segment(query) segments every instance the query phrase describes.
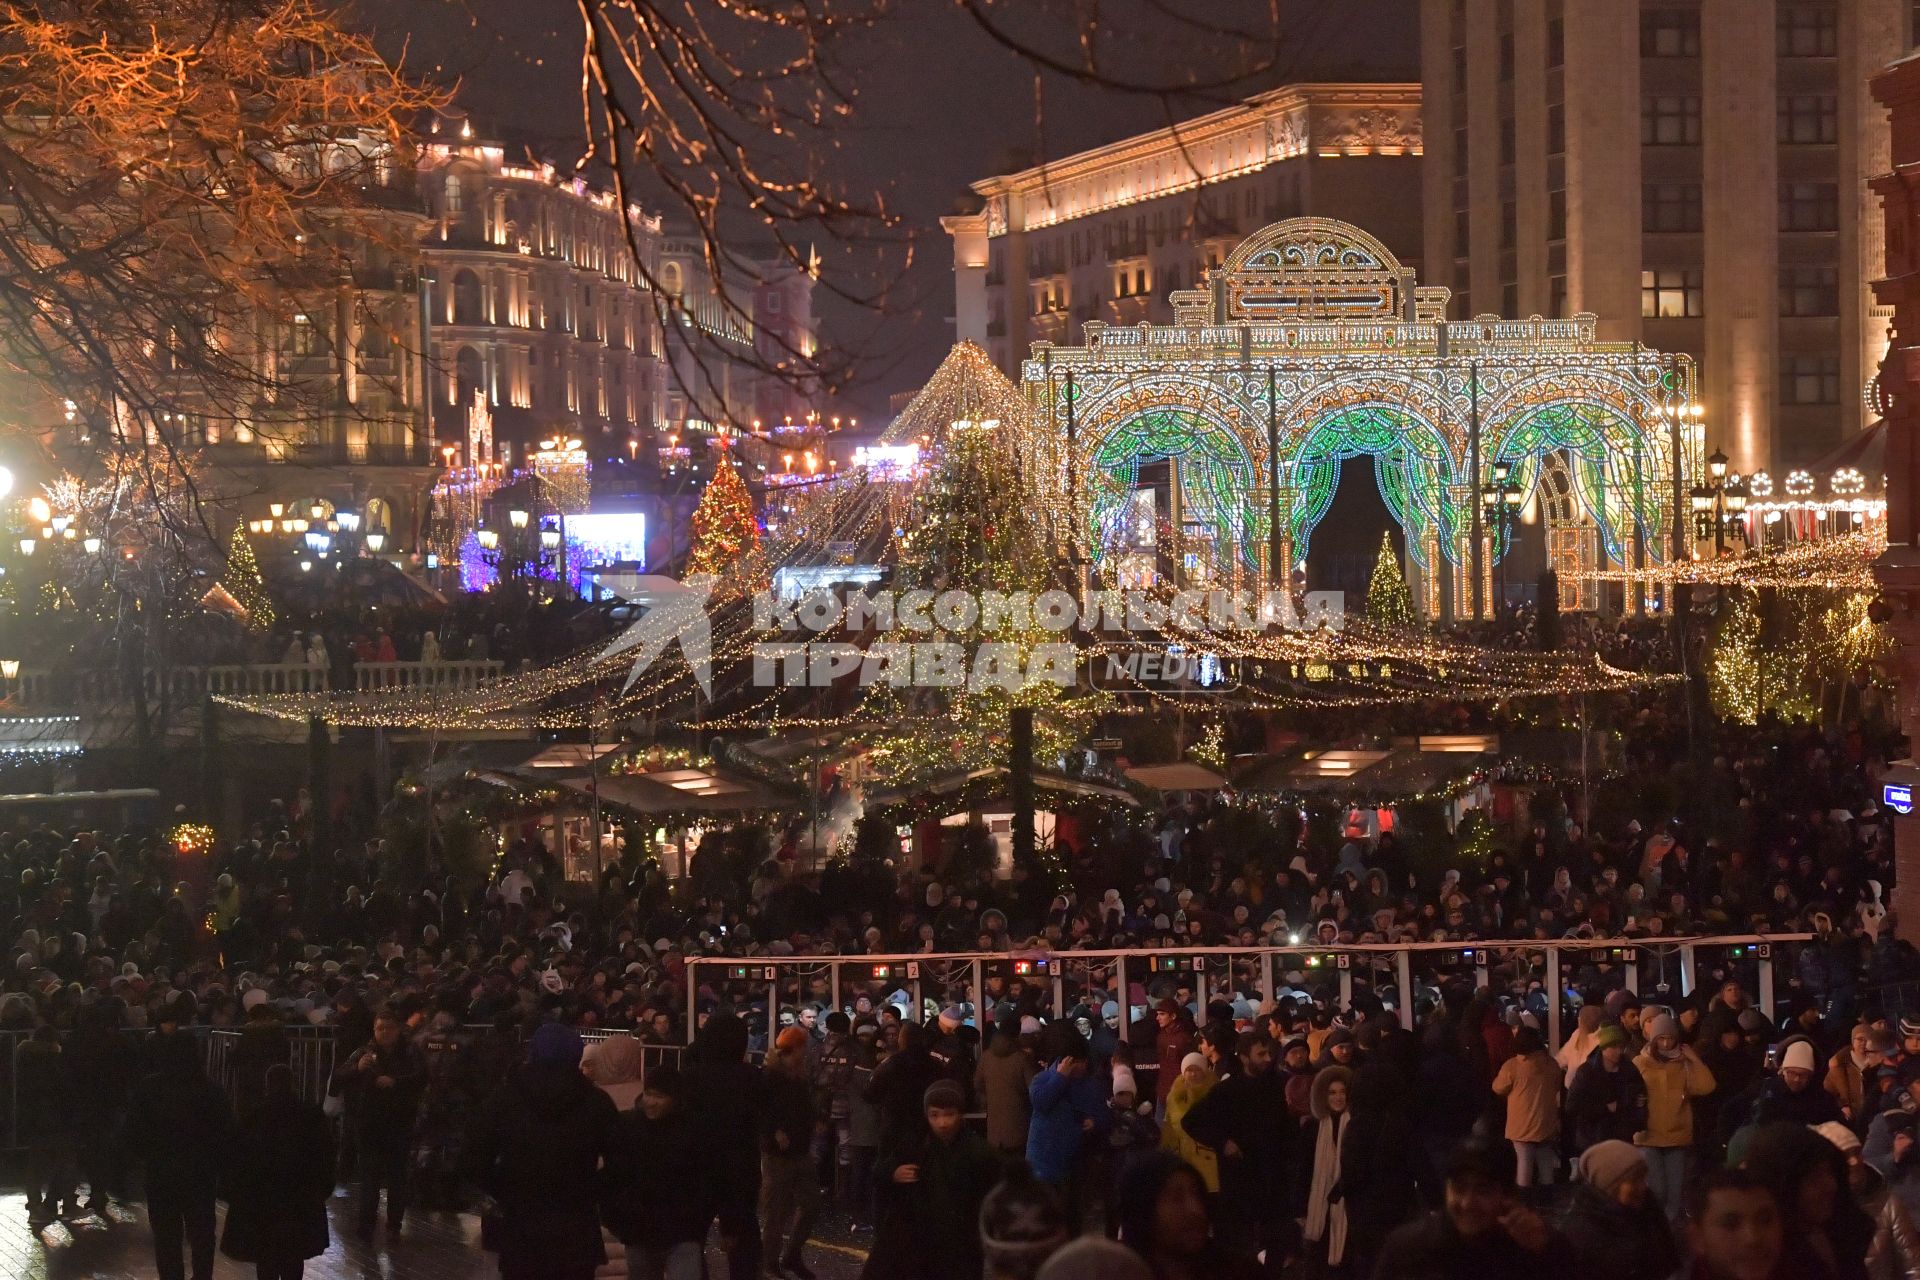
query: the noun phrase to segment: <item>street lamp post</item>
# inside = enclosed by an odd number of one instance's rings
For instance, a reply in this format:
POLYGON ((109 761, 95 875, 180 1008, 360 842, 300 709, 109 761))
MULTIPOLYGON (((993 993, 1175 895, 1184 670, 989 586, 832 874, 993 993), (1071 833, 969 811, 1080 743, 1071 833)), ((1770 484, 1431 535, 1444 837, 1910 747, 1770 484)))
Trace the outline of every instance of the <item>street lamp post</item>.
POLYGON ((1498 591, 1493 611, 1496 618, 1503 611, 1507 589, 1506 555, 1510 552, 1511 522, 1518 513, 1524 495, 1509 463, 1501 461, 1493 465, 1490 485, 1480 494, 1486 519, 1494 525, 1498 568, 1498 591))
MULTIPOLYGON (((1695 518, 1695 537, 1702 541, 1710 534, 1714 541, 1716 559, 1726 554, 1728 526, 1740 520, 1746 510, 1749 486, 1742 476, 1728 471, 1729 460, 1722 450, 1717 449, 1707 460, 1708 479, 1691 490, 1691 505, 1695 518)), ((1741 538, 1746 538, 1744 525, 1740 525, 1741 538)))

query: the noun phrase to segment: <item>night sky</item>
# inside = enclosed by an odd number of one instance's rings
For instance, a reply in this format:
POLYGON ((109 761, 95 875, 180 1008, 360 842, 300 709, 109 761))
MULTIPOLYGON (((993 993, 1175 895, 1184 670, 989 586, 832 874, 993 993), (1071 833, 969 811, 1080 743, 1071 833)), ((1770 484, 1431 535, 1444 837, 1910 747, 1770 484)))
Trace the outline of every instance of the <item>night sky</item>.
MULTIPOLYGON (((1264 4, 1251 0, 1109 0, 1101 6, 1112 73, 1157 83, 1216 81, 1260 59, 1275 66, 1225 89, 1171 99, 1082 83, 1043 71, 1037 109, 1034 65, 996 43, 946 0, 893 0, 891 16, 842 40, 834 56, 858 94, 854 118, 821 142, 818 170, 852 199, 882 198, 902 223, 887 239, 845 243, 822 231, 816 240, 826 274, 864 295, 885 290, 874 307, 822 298, 823 341, 851 357, 859 377, 829 410, 879 423, 891 394, 917 388, 953 341, 950 247, 936 219, 959 208, 971 181, 1125 137, 1223 105, 1237 97, 1295 79, 1417 77, 1417 0, 1287 0, 1277 50, 1269 40, 1236 40, 1218 33, 1220 22, 1254 33, 1268 32, 1264 4), (1189 20, 1197 15, 1217 29, 1201 31, 1189 20)), ((390 57, 403 50, 415 72, 460 78, 461 102, 483 131, 511 129, 515 136, 551 138, 554 151, 565 151, 579 135, 579 26, 573 0, 382 0, 365 8, 390 57)), ((1066 0, 1021 0, 1002 9, 1022 16, 1022 37, 1072 61, 1066 0)))

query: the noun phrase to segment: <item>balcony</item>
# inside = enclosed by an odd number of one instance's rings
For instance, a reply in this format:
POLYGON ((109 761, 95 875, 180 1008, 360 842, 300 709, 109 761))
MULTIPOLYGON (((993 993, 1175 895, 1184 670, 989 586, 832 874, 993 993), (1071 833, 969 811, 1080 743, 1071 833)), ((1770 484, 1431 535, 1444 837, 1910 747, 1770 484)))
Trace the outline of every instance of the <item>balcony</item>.
POLYGON ((386 442, 357 443, 344 440, 335 440, 303 445, 298 449, 297 460, 312 465, 415 467, 435 465, 430 441, 421 438, 410 447, 404 443, 386 442))

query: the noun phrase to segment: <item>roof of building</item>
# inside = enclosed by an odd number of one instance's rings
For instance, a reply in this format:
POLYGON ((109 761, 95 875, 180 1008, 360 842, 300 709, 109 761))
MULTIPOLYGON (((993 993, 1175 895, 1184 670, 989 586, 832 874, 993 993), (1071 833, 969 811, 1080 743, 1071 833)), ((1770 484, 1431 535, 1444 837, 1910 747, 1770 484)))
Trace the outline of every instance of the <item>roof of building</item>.
POLYGON ((1230 107, 1016 172, 973 182, 972 190, 989 201, 984 217, 995 219, 994 201, 1009 195, 1041 195, 1038 207, 1024 212, 1026 230, 1226 180, 1302 155, 1422 155, 1421 86, 1418 82, 1295 83, 1262 93, 1230 107), (1140 164, 1161 161, 1150 173, 1140 173, 1140 164))

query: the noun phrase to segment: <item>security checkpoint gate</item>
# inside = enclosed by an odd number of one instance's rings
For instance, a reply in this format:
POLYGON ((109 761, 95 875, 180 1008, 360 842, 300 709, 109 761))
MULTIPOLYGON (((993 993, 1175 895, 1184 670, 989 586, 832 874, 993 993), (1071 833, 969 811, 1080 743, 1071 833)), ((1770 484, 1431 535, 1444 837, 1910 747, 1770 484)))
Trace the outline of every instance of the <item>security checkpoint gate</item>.
MULTIPOLYGON (((1572 986, 1597 994, 1624 988, 1651 1004, 1690 997, 1703 981, 1739 980, 1771 1022, 1780 985, 1775 966, 1785 963, 1789 978, 1798 947, 1814 935, 1798 934, 1534 940, 1506 939, 1406 943, 1113 950, 1101 949, 794 957, 699 957, 688 960, 689 1009, 697 1009, 703 986, 721 1003, 764 1012, 768 1041, 778 1034, 782 1014, 810 1005, 853 1013, 864 996, 875 1010, 892 1003, 905 1019, 928 1023, 947 1006, 961 1006, 965 1021, 982 1029, 994 1006, 1006 1000, 1058 1020, 1096 993, 1120 1003, 1123 1026, 1149 1014, 1156 989, 1183 999, 1201 1021, 1214 997, 1268 1003, 1284 995, 1347 1008, 1358 989, 1377 995, 1412 1030, 1422 999, 1458 977, 1486 989, 1500 976, 1506 991, 1540 1013, 1550 1047, 1561 1046, 1572 986)), ((700 1020, 688 1018, 689 1043, 700 1020)))

